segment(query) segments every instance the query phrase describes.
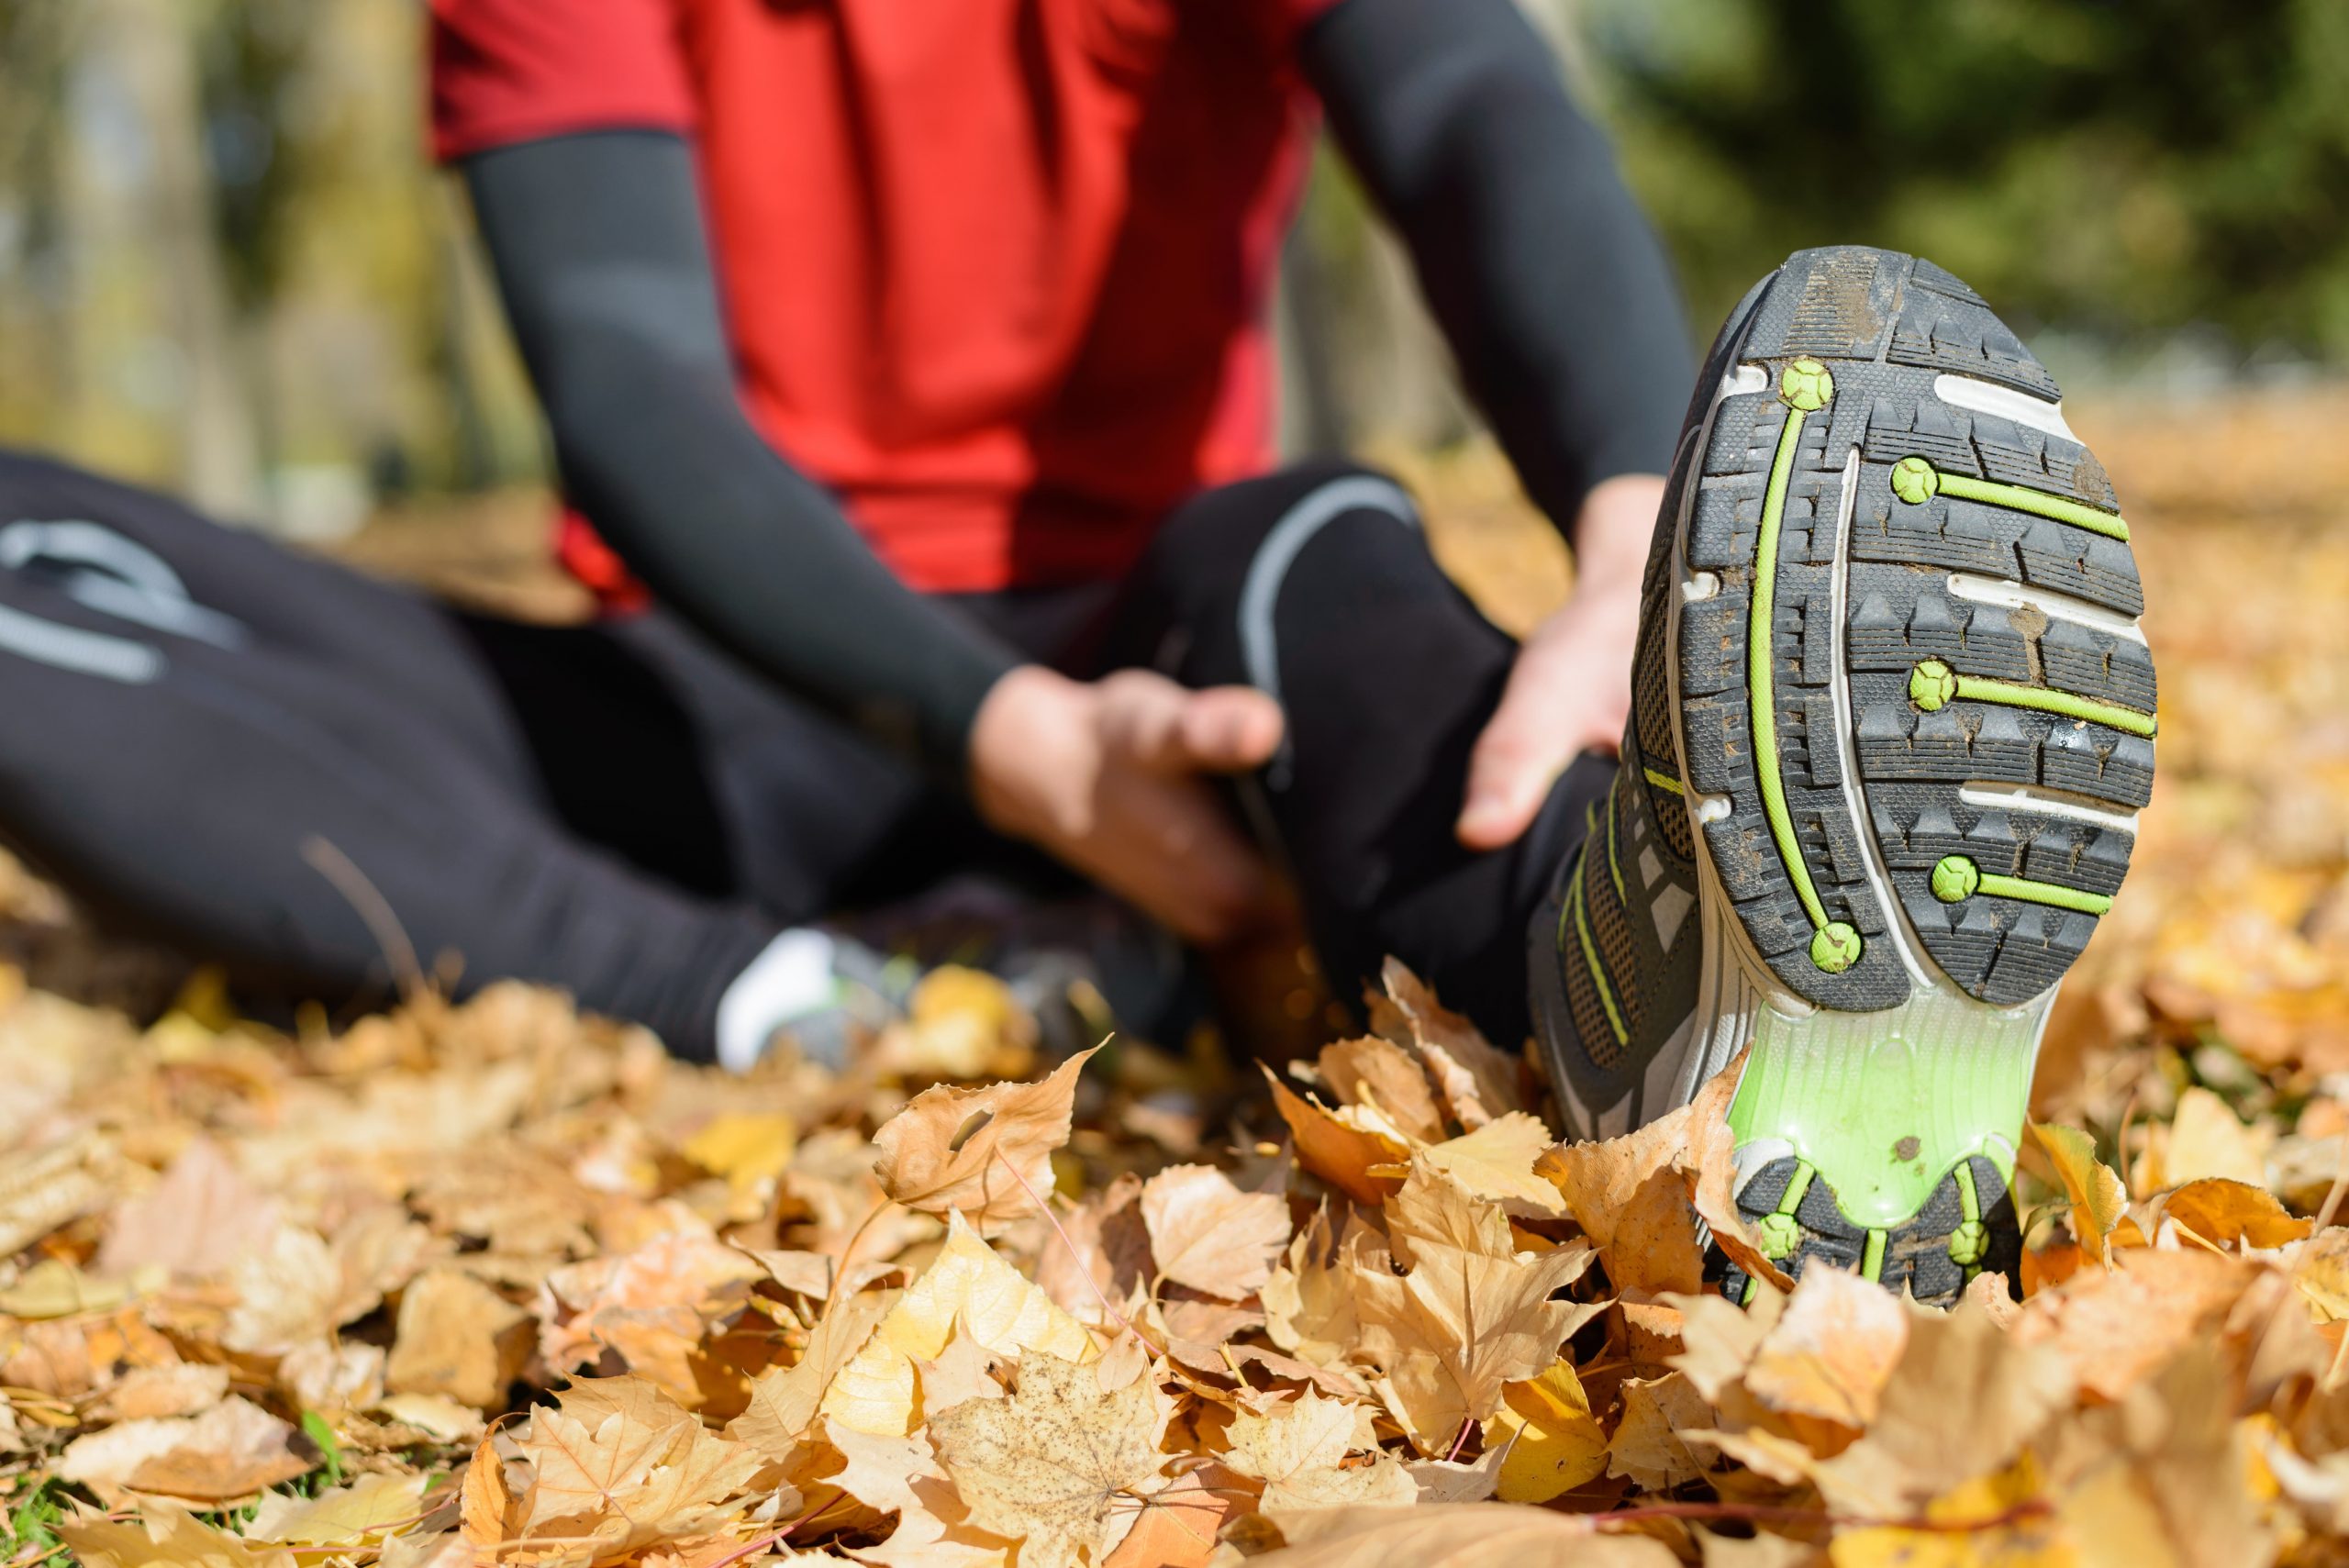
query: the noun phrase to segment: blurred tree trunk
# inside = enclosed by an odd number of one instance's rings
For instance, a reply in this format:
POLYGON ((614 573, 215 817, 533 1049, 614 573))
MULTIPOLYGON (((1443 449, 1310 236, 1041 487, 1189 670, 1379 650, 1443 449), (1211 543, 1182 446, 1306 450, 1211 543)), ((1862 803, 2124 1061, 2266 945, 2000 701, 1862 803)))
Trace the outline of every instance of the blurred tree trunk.
POLYGON ((195 50, 201 10, 180 0, 82 0, 83 69, 113 73, 128 102, 143 145, 143 179, 125 180, 122 169, 82 172, 94 199, 112 207, 101 221, 137 233, 161 301, 163 331, 177 352, 179 373, 170 398, 176 425, 178 488, 197 505, 226 516, 250 516, 261 505, 255 422, 238 348, 236 317, 218 250, 195 50))

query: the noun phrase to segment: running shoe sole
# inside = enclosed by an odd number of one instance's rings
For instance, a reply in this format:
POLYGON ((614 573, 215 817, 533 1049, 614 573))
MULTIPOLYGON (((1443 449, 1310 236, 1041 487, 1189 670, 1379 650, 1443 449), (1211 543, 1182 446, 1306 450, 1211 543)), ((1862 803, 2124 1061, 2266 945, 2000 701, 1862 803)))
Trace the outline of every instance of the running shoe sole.
MULTIPOLYGON (((2156 695, 2129 532, 2105 472, 2065 424, 2056 384, 1967 286, 1930 262, 1879 250, 1838 248, 1799 252, 1750 296, 1729 330, 1738 339, 1698 439, 1687 445, 1674 550, 1672 704, 1680 785, 1695 828, 1705 945, 1691 1052, 1714 1068, 1748 1052, 1730 1118, 1738 1138, 1739 1207, 1790 1273, 1822 1259, 1933 1303, 1951 1303, 1984 1268, 2015 1277, 2021 1244, 2009 1190, 2039 1040, 2057 984, 2089 940, 2120 886, 2152 781, 2156 695)), ((1752 1285, 1731 1268, 1722 1288, 1742 1298, 1752 1285)))

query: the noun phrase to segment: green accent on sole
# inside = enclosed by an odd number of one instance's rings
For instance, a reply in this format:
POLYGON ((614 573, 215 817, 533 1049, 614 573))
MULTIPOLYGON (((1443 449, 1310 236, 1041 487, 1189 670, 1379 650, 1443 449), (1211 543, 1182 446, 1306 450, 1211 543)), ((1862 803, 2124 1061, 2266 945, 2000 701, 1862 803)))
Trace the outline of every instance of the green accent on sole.
POLYGON ((1909 686, 1910 701, 1921 710, 1929 713, 1938 711, 1957 695, 1958 678, 1947 663, 1939 660, 1928 659, 1918 663, 1911 672, 1909 686))
POLYGON ((1642 772, 1647 782, 1675 795, 1685 795, 1685 788, 1681 781, 1676 778, 1660 772, 1653 766, 1643 765, 1642 772))
POLYGON ((1740 1299, 1740 1307, 1750 1307, 1758 1293, 1759 1282, 1756 1277, 1748 1277, 1740 1299))
POLYGON ((1910 456, 1895 464, 1892 480, 1894 491, 1906 504, 1920 504, 1935 494, 2043 517, 2124 542, 2132 536, 2123 517, 2095 509, 2081 503, 2037 490, 1941 471, 1921 456, 1910 456))
POLYGON ((2040 904, 2099 917, 2108 913, 2113 905, 2111 896, 2053 884, 1991 873, 1982 873, 1979 891, 1986 896, 2002 897, 2040 904))
POLYGON ((1981 1207, 1970 1162, 1960 1162, 1953 1171, 1965 1218, 1948 1238, 1947 1251, 1951 1259, 1967 1271, 1969 1280, 1987 1253, 1988 1245, 1988 1230, 1981 1217, 1981 1207))
POLYGON ((1765 1217, 1755 1227, 1758 1243, 1763 1254, 1776 1260, 1792 1255, 1799 1245, 1802 1238, 1800 1226, 1790 1213, 1779 1212, 1765 1217))
POLYGON ((1776 1212, 1791 1216, 1797 1212, 1816 1173, 1815 1167, 1799 1160, 1778 1203, 1776 1212))
POLYGON ((1887 1240, 1887 1230, 1879 1229, 1868 1230, 1861 1269, 1861 1276, 1871 1281, 1880 1281, 1887 1240))
MULTIPOLYGON (((1611 1029, 1619 1045, 1628 1043, 1628 1033, 1609 984, 1587 924, 1585 904, 1585 882, 1583 867, 1577 865, 1573 873, 1575 887, 1568 902, 1568 910, 1577 933, 1586 963, 1611 1029)), ((1587 854, 1586 839, 1584 851, 1587 854)))
POLYGON ((1780 397, 1796 410, 1805 413, 1815 412, 1824 407, 1834 395, 1831 373, 1817 360, 1806 357, 1790 361, 1781 374, 1780 397))
POLYGON ((1866 1013, 1816 1012, 1798 1018, 1766 1006, 1758 1009, 1748 1057, 1729 1115, 1737 1143, 1778 1140, 1831 1187, 1842 1213, 1857 1227, 1891 1229, 1913 1218, 1955 1165, 1981 1154, 2010 1178, 2014 1144, 2024 1119, 2036 1041, 2047 1000, 2010 1010, 1987 1006, 1947 990, 1918 990, 1898 1007, 1866 1013))
POLYGON ((1939 473, 1928 460, 1917 455, 1902 459, 1894 465, 1890 478, 1892 489, 1903 502, 1913 505, 1922 503, 1939 491, 1939 473))
POLYGON ((1979 888, 1981 878, 1978 867, 1971 859, 1961 855, 1949 855, 1937 862, 1931 877, 1932 890, 1937 899, 1945 904, 1954 904, 1972 895, 1979 888))
POLYGON ((1862 950, 1862 940, 1855 928, 1846 922, 1834 921, 1816 932, 1809 946, 1809 955, 1815 967, 1827 973, 1842 973, 1857 961, 1862 950))
MULTIPOLYGON (((1807 414, 1825 406, 1833 395, 1832 380, 1823 365, 1813 360, 1797 360, 1786 369, 1780 395, 1789 406, 1773 458, 1757 532, 1748 623, 1747 670, 1754 773, 1773 839, 1794 889, 1814 928, 1824 933, 1831 923, 1797 840, 1781 776, 1776 723, 1773 635, 1777 550, 1793 467, 1807 414)), ((1833 973, 1858 959, 1858 935, 1854 931, 1848 957, 1839 941, 1824 949, 1830 959, 1842 959, 1833 973)), ((1822 950, 1815 939, 1811 951, 1817 963, 1822 950)))
POLYGON ((1985 677, 1957 674, 1941 660, 1928 659, 1913 667, 1909 686, 1910 700, 1924 712, 1937 712, 1953 700, 1970 700, 2026 708, 2101 724, 2150 739, 2156 731, 2154 717, 2070 693, 1985 677))
POLYGON ((2102 917, 2112 907, 2111 896, 2046 882, 1981 872, 1974 862, 1961 854, 1943 857, 1932 870, 1931 886, 1935 896, 1943 903, 1954 904, 1977 893, 1987 896, 2004 897, 2102 917))

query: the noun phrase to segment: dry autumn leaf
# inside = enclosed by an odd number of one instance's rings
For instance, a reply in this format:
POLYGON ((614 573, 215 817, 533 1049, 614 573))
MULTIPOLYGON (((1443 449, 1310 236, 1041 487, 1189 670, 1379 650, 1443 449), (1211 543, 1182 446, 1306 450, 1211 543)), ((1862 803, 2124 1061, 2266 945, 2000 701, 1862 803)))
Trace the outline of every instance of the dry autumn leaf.
POLYGON ((1271 1275, 1273 1264, 1291 1238, 1287 1200, 1278 1193, 1242 1193, 1223 1172, 1205 1165, 1178 1165, 1159 1173, 1144 1184, 1140 1203, 1161 1278, 1222 1298, 1237 1300, 1254 1295, 1271 1275))
POLYGON ((707 1533, 729 1516, 725 1506, 759 1466, 759 1456, 746 1447, 725 1442, 643 1379, 617 1378, 574 1384, 552 1408, 535 1412, 529 1433, 516 1441, 517 1455, 529 1466, 529 1479, 518 1500, 520 1531, 529 1538, 559 1540, 597 1562, 612 1562, 654 1541, 707 1533))
POLYGON ((1031 1351, 1072 1361, 1089 1360, 1096 1353, 1090 1335, 1051 1301, 1040 1288, 1000 1258, 958 1215, 953 1218, 948 1245, 926 1272, 901 1296, 860 1349, 841 1368, 821 1397, 820 1410, 848 1427, 877 1435, 901 1436, 923 1423, 916 1362, 935 1359, 957 1331, 965 1332, 989 1350, 1008 1355, 1031 1351))
POLYGON ((1264 1483, 1258 1508, 1268 1515, 1297 1509, 1408 1504, 1416 1499, 1418 1487, 1396 1459, 1378 1449, 1370 1410, 1363 1407, 1323 1397, 1308 1387, 1295 1398, 1237 1413, 1230 1423, 1228 1461, 1238 1473, 1264 1483), (1349 1454, 1367 1456, 1350 1467, 1349 1454))
POLYGON ((2108 1239, 2123 1219, 2128 1195, 2118 1174, 2097 1160, 2093 1140, 2076 1129, 2033 1122, 2029 1130, 2049 1160, 2064 1193, 2070 1203, 2074 1231, 2083 1248, 2100 1262, 2108 1255, 2108 1239))
POLYGON ((1140 1502, 1163 1488, 1165 1456, 1158 1449, 1167 1418, 1148 1376, 1106 1392, 1094 1368, 1039 1351, 1019 1358, 1018 1392, 1009 1399, 966 1401, 939 1417, 930 1428, 938 1456, 978 1529, 1019 1540, 1021 1568, 1068 1568, 1101 1558, 1138 1515, 1140 1502))
POLYGON ((1076 1078, 1098 1047, 1071 1056, 1047 1078, 1036 1084, 997 1084, 973 1090, 941 1084, 922 1093, 874 1135, 879 1156, 874 1169, 885 1195, 905 1207, 941 1216, 957 1211, 985 1236, 1033 1213, 1053 1184, 1050 1156, 1069 1139, 1076 1078))

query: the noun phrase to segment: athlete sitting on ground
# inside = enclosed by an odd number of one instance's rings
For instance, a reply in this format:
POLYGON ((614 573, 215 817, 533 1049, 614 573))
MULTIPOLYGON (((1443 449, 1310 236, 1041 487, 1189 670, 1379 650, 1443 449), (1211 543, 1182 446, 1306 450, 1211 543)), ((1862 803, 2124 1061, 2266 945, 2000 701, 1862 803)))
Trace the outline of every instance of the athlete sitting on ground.
POLYGON ((1833 1255, 1943 1299, 1987 1257, 2045 998, 2116 884, 2149 763, 2151 690, 2122 528, 2037 367, 1954 278, 1885 252, 1805 252, 1741 307, 1705 371, 1665 495, 1688 369, 1658 250, 1511 0, 985 0, 912 17, 878 0, 437 0, 434 103, 440 150, 463 168, 574 507, 564 553, 617 606, 590 627, 533 628, 459 613, 45 462, 1 460, 0 690, 16 717, 0 764, 0 824, 76 892, 268 985, 348 993, 375 963, 375 938, 305 854, 321 840, 357 865, 422 951, 462 954, 464 985, 519 975, 654 1028, 682 1054, 746 1065, 832 976, 835 949, 806 924, 1023 840, 1206 945, 1266 919, 1276 856, 1341 995, 1395 952, 1504 1040, 1534 1029, 1569 1120, 1608 1132, 1667 1111, 1748 1042, 1743 1198, 1782 1256, 1833 1255), (1265 295, 1315 98, 1412 257, 1466 376, 1529 489, 1577 549, 1576 593, 1521 649, 1486 624, 1435 568, 1401 490, 1343 464, 1271 473, 1265 295), (1241 774, 1247 833, 1205 780, 1241 774), (1631 727, 1624 674, 1642 637, 1631 727))

